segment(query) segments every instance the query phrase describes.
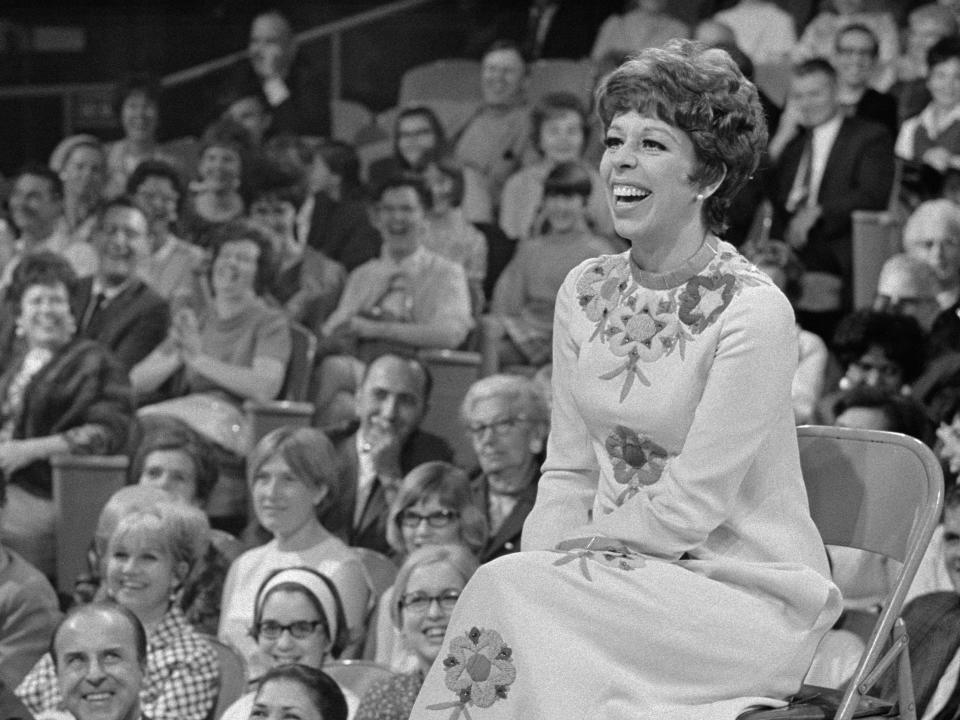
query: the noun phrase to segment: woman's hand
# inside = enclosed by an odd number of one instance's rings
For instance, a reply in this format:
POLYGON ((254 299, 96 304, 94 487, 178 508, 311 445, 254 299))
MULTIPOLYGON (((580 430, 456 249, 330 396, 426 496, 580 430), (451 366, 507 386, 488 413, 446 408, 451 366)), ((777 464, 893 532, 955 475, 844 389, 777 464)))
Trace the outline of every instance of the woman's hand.
POLYGON ((0 470, 7 479, 12 473, 28 465, 38 459, 40 459, 33 449, 32 443, 28 440, 13 440, 0 443, 0 470))
POLYGON ((172 335, 184 360, 188 360, 200 355, 202 348, 202 343, 199 326, 199 322, 193 310, 189 307, 183 307, 175 314, 172 330, 172 335))
POLYGON ((384 336, 383 332, 382 323, 358 316, 353 316, 348 322, 351 333, 357 337, 362 338, 380 338, 384 336))
POLYGON ((930 166, 942 173, 950 166, 952 158, 950 151, 943 147, 936 146, 931 148, 924 152, 921 159, 925 164, 930 166))

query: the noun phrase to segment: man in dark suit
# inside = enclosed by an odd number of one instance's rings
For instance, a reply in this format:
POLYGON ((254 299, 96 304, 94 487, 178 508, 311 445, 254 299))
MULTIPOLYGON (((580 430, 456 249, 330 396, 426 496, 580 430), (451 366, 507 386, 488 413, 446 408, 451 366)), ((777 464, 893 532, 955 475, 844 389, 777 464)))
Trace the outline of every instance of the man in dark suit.
POLYGON ((74 315, 77 320, 79 336, 97 340, 109 348, 127 371, 145 357, 165 338, 169 323, 169 310, 166 302, 135 275, 137 263, 149 247, 147 218, 141 209, 127 198, 117 198, 107 203, 101 214, 98 226, 94 233, 94 245, 99 257, 97 275, 80 281, 74 295, 74 315))
POLYGON ((771 236, 788 242, 797 252, 806 269, 802 296, 798 302, 798 318, 803 326, 830 341, 834 327, 850 304, 850 282, 852 269, 851 216, 854 210, 880 210, 886 208, 894 177, 893 139, 883 125, 855 117, 845 117, 838 102, 836 72, 825 59, 812 59, 799 64, 793 68, 787 106, 776 134, 770 141, 770 153, 775 162, 770 185, 774 210, 771 236))
POLYGON ((432 460, 452 461, 453 452, 445 440, 418 429, 426 411, 431 382, 428 371, 418 360, 385 353, 368 364, 356 396, 358 422, 328 432, 338 452, 344 474, 344 492, 321 518, 322 525, 352 545, 366 547, 387 554, 391 552, 386 539, 386 522, 390 503, 403 476, 419 464, 432 460))
POLYGON ((888 129, 891 137, 895 137, 898 129, 897 100, 892 96, 868 86, 876 71, 879 52, 879 41, 875 33, 864 24, 850 24, 836 34, 834 42, 834 54, 838 80, 839 100, 846 114, 880 123, 888 129))

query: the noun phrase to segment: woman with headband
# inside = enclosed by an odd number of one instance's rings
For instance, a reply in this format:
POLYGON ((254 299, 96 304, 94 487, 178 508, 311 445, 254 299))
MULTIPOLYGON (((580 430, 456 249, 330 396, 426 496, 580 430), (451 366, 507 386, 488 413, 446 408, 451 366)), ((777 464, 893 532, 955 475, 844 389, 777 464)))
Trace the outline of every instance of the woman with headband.
MULTIPOLYGON (((326 576, 308 567, 295 567, 274 571, 261 585, 256 596, 254 608, 254 621, 249 633, 257 643, 257 657, 260 667, 268 669, 291 664, 305 665, 320 670, 329 655, 337 657, 347 643, 347 628, 339 592, 333 582, 326 576)), ((243 696, 226 710, 221 720, 247 720, 251 714, 256 693, 251 692, 243 696)), ((347 701, 349 717, 353 717, 359 702, 358 698, 345 688, 341 688, 347 701)))

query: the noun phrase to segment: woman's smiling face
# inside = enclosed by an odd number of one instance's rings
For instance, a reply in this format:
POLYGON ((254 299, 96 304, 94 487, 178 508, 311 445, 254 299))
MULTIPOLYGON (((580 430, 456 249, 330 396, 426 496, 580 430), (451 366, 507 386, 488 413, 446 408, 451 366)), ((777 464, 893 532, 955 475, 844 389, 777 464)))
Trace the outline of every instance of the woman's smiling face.
MULTIPOLYGON (((322 625, 317 625, 306 638, 295 638, 289 629, 282 630, 280 636, 272 639, 265 637, 261 629, 258 641, 258 648, 269 659, 272 666, 297 663, 320 669, 323 665, 330 646, 330 641, 322 625)), ((308 622, 315 623, 321 620, 315 605, 301 592, 290 592, 278 589, 270 593, 264 604, 260 619, 261 624, 272 623, 286 627, 299 622, 308 622)))

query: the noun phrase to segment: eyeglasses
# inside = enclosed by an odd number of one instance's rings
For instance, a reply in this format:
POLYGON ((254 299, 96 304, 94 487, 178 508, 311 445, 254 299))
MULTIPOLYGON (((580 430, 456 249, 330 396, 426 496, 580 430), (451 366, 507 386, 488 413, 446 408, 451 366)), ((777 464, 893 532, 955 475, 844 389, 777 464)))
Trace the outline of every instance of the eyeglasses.
POLYGON ((419 526, 422 521, 426 520, 429 527, 436 529, 444 528, 461 516, 458 512, 450 510, 440 510, 424 515, 412 510, 402 510, 398 517, 398 521, 401 526, 409 528, 415 528, 419 526))
POLYGON ((257 634, 267 639, 278 639, 284 631, 289 631, 293 638, 298 639, 306 639, 316 631, 317 627, 324 625, 323 621, 318 620, 314 621, 297 621, 286 625, 273 621, 263 621, 257 625, 257 634))
POLYGON ((526 420, 526 416, 521 415, 511 417, 487 423, 475 423, 467 426, 467 430, 474 439, 481 439, 488 428, 496 437, 504 438, 516 428, 517 424, 526 420))
POLYGON ((401 607, 409 612, 417 614, 425 614, 429 609, 432 603, 436 601, 441 609, 446 612, 452 612, 460 596, 460 590, 448 589, 436 596, 431 596, 421 593, 411 593, 402 596, 400 602, 401 607))

